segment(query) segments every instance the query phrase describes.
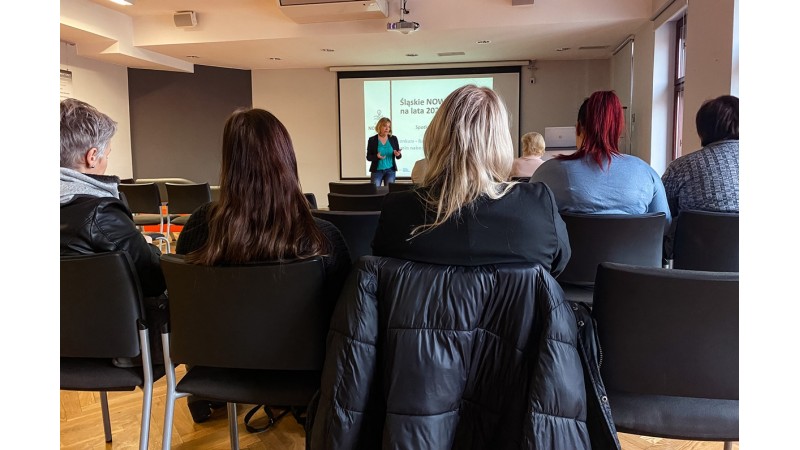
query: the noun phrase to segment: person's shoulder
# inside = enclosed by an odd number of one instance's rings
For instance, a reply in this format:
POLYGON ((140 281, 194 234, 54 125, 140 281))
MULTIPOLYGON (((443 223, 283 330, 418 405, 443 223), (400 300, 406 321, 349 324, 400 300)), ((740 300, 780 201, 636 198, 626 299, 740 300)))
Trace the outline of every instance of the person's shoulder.
POLYGON ((530 180, 532 181, 525 183, 519 183, 513 188, 511 192, 517 192, 517 195, 536 196, 547 195, 551 191, 547 184, 541 181, 530 180))

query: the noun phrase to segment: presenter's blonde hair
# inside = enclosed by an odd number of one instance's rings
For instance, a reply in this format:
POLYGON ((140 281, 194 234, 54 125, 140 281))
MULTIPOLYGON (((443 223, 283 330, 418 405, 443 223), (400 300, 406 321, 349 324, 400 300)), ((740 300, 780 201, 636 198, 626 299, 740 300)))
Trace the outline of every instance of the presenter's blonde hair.
POLYGON ((545 154, 546 144, 543 136, 537 132, 530 132, 523 135, 522 140, 522 148, 523 156, 533 156, 540 157, 545 154))
POLYGON ((375 127, 375 129, 376 133, 380 133, 380 131, 384 124, 388 122, 390 127, 389 134, 389 135, 393 134, 391 132, 391 121, 388 117, 383 117, 378 120, 378 121, 375 127))
POLYGON ((453 216, 458 216, 464 207, 470 207, 481 195, 495 200, 506 194, 515 183, 507 182, 514 158, 513 145, 509 128, 509 121, 505 106, 499 96, 489 88, 466 85, 452 92, 443 102, 427 128, 423 139, 424 151, 428 164, 421 186, 421 192, 429 210, 435 214, 434 221, 417 227, 411 232, 413 236, 439 226, 453 216))

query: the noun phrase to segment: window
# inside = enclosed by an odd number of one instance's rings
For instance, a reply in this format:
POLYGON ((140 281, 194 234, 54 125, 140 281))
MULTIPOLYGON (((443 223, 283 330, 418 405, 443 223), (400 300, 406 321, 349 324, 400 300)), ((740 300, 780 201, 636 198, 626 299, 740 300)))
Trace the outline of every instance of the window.
POLYGON ((675 22, 676 31, 674 87, 673 146, 672 158, 675 159, 682 155, 683 114, 684 110, 684 87, 685 75, 686 53, 686 30, 687 18, 685 14, 684 16, 675 22))

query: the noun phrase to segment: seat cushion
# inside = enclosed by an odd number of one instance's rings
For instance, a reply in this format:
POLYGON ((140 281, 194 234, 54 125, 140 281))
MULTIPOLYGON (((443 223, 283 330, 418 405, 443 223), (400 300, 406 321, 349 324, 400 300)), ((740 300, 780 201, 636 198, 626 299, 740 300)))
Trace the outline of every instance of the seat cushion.
POLYGON ((737 441, 739 437, 739 400, 711 399, 654 395, 633 394, 608 390, 608 396, 613 418, 617 431, 665 438, 695 440, 726 441, 737 441))
MULTIPOLYGON (((128 368, 118 367, 113 364, 111 359, 101 358, 97 359, 91 358, 60 358, 60 389, 65 390, 90 391, 119 391, 132 390, 143 384, 144 380, 143 372, 141 367, 132 367, 128 368)), ((165 375, 164 366, 154 366, 154 381, 165 375)))
POLYGON ((196 366, 189 368, 177 386, 177 392, 185 392, 208 399, 229 402, 256 404, 268 404, 278 406, 306 406, 319 388, 321 376, 321 371, 268 371, 241 369, 231 369, 196 366))

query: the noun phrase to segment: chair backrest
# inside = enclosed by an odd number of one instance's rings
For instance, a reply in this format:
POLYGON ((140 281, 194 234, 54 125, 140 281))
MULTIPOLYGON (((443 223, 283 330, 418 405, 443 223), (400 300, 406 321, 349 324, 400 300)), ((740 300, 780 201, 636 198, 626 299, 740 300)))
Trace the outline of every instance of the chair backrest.
POLYGON ((561 283, 566 283, 589 286, 593 284, 598 264, 602 262, 612 262, 653 267, 662 267, 663 257, 663 238, 665 223, 665 213, 656 213, 637 215, 613 215, 561 213, 568 232, 571 250, 571 257, 565 269, 556 279, 561 283))
POLYGON ((256 264, 233 266, 205 266, 186 263, 180 255, 164 254, 160 260, 169 292, 170 314, 170 355, 174 363, 213 367, 270 370, 318 370, 322 368, 325 352, 325 343, 332 305, 326 304, 323 292, 324 269, 322 259, 318 257, 298 262, 279 264, 256 264))
POLYGON ((199 207, 210 202, 212 198, 209 183, 204 183, 183 184, 167 183, 164 184, 168 193, 168 210, 170 214, 191 214, 199 207))
POLYGON ((370 182, 362 183, 329 182, 329 192, 341 194, 363 195, 378 194, 377 186, 370 182))
POLYGON ((388 184, 388 192, 394 192, 410 190, 414 189, 415 185, 414 183, 404 182, 393 182, 388 184))
POLYGON ((673 268, 678 269, 712 271, 739 272, 739 213, 731 213, 685 210, 677 216, 673 246, 673 268))
POLYGON ((738 273, 688 271, 676 269, 647 268, 609 263, 603 263, 598 267, 592 313, 596 319, 598 334, 603 356, 601 371, 606 388, 627 393, 721 399, 738 399, 739 341, 739 288, 738 273))
POLYGON ((191 180, 183 178, 137 178, 134 182, 139 184, 144 183, 154 183, 158 186, 162 201, 165 202, 169 202, 168 193, 165 185, 166 183, 181 184, 194 184, 195 182, 191 180))
POLYGON ((143 317, 142 296, 137 276, 129 257, 125 252, 118 251, 93 255, 61 256, 60 265, 60 356, 76 358, 132 358, 140 355, 139 324, 143 317))
POLYGON ((135 214, 162 214, 161 207, 162 201, 159 189, 156 183, 152 183, 123 184, 119 184, 119 191, 125 195, 125 198, 131 212, 135 214))
POLYGON ((310 209, 317 209, 318 207, 315 194, 313 193, 304 193, 304 195, 309 204, 310 209))
POLYGON ((368 255, 372 255, 371 243, 377 228, 380 211, 334 211, 312 210, 312 214, 316 217, 330 222, 340 230, 347 245, 350 253, 351 261, 356 262, 361 256, 368 255))
POLYGON ((385 194, 361 195, 352 195, 346 194, 328 193, 329 210, 336 211, 380 211, 385 194))

